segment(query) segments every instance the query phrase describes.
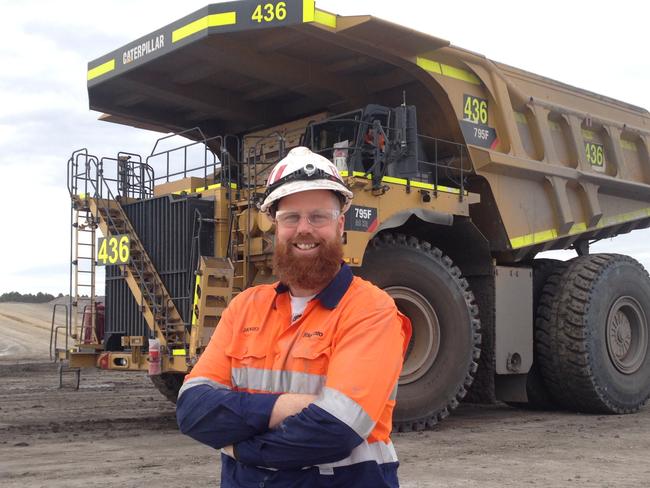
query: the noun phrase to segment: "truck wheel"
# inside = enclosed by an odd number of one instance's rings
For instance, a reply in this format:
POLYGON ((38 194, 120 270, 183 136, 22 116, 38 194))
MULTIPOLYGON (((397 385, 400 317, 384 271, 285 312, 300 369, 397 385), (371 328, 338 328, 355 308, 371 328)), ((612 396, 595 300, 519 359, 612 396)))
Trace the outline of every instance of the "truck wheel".
MULTIPOLYGON (((506 402, 508 405, 519 408, 535 410, 554 410, 556 406, 551 397, 543 381, 539 368, 539 362, 537 354, 534 350, 534 357, 532 366, 527 375, 526 389, 528 402, 506 402)), ((533 311, 534 315, 533 320, 536 321, 538 308, 541 295, 544 287, 549 277, 560 268, 565 269, 567 264, 563 261, 545 258, 534 259, 532 264, 533 270, 533 311)))
POLYGON ((474 297, 460 271, 446 255, 426 242, 399 234, 381 234, 372 240, 366 252, 363 265, 356 273, 387 291, 394 299, 399 309, 411 319, 413 330, 398 387, 397 404, 393 415, 394 429, 401 431, 422 430, 435 424, 449 414, 466 394, 478 366, 477 361, 480 354, 480 323, 474 297))
POLYGON ((182 386, 185 374, 179 373, 163 373, 159 375, 150 376, 151 381, 161 394, 167 398, 170 401, 175 404, 177 399, 180 388, 182 386))
POLYGON ((632 258, 616 254, 597 254, 578 257, 571 261, 565 271, 559 270, 550 277, 540 299, 540 312, 537 322, 536 348, 542 375, 545 383, 554 399, 565 408, 581 412, 622 414, 638 411, 650 396, 650 361, 649 346, 650 330, 647 322, 650 317, 650 278, 644 268, 632 258))

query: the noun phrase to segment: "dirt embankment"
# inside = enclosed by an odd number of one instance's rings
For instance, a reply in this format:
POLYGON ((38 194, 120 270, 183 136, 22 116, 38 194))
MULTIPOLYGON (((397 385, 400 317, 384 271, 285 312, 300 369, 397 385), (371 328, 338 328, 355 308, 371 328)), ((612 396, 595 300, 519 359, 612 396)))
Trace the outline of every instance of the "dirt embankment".
MULTIPOLYGON (((29 487, 68 488, 96 486, 118 487, 166 486, 195 488, 219 486, 218 453, 183 436, 177 431, 173 406, 155 390, 146 376, 140 374, 87 370, 82 373, 80 390, 72 389, 74 375, 64 374, 64 389, 58 389, 57 367, 45 361, 49 339, 49 316, 46 305, 35 311, 27 310, 34 304, 16 307, 0 306, 0 350, 7 351, 0 363, 0 486, 7 488, 29 487)), ((452 487, 544 487, 644 488, 650 486, 650 406, 634 416, 596 416, 554 412, 530 412, 512 409, 503 405, 485 406, 462 405, 457 411, 434 431, 394 435, 394 441, 401 461, 400 474, 401 486, 409 488, 452 487)))
MULTIPOLYGON (((30 361, 41 361, 48 358, 51 323, 53 304, 4 303, 0 303, 0 364, 30 361)), ((57 316, 57 325, 63 325, 64 314, 57 316)))

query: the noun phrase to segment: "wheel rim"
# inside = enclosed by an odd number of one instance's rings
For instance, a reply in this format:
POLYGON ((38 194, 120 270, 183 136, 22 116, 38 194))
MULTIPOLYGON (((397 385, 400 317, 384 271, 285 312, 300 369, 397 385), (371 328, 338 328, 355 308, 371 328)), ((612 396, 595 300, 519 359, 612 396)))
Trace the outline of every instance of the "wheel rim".
POLYGON ((607 324, 607 346, 610 359, 617 370, 624 374, 632 374, 639 370, 644 362, 648 347, 648 325, 645 314, 639 303, 633 297, 625 296, 617 299, 612 306, 608 315, 607 324))
POLYGON ((392 286, 384 290, 393 298, 400 311, 409 317, 412 327, 412 336, 408 346, 399 382, 400 385, 411 383, 416 381, 420 378, 431 368, 438 354, 440 343, 440 326, 436 313, 428 301, 418 292, 406 287, 392 286))

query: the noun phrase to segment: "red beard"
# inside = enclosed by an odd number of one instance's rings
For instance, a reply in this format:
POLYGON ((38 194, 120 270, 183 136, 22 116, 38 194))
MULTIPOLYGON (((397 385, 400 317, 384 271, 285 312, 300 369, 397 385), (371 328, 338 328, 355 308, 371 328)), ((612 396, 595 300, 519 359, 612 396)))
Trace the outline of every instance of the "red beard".
POLYGON ((273 261, 274 274, 285 285, 311 291, 319 291, 326 287, 339 271, 343 255, 343 244, 337 239, 328 242, 323 240, 318 241, 317 255, 313 257, 306 257, 296 256, 293 246, 293 242, 300 242, 299 238, 288 242, 280 242, 276 241, 274 250, 273 261))

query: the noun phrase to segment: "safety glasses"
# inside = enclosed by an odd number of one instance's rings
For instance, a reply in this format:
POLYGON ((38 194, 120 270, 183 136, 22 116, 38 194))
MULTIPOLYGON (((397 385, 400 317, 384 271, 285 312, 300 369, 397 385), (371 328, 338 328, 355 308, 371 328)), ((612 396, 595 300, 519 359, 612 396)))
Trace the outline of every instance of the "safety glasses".
POLYGON ((280 210, 275 213, 275 221, 281 226, 288 228, 296 228, 302 218, 305 218, 310 225, 316 228, 324 227, 333 222, 340 214, 340 210, 330 209, 317 209, 305 214, 299 212, 287 210, 280 210))

